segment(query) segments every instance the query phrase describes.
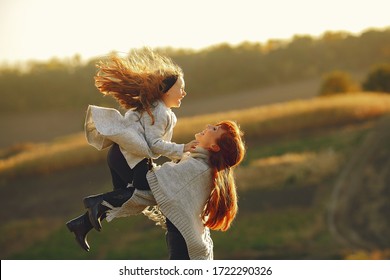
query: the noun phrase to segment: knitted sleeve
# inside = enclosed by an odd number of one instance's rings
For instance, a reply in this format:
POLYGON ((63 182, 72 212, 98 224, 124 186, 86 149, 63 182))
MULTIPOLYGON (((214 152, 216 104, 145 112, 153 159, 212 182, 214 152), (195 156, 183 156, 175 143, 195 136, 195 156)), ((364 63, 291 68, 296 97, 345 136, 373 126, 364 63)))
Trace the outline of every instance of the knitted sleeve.
POLYGON ((172 159, 179 159, 183 156, 184 144, 177 144, 171 141, 173 132, 173 128, 176 122, 174 115, 166 108, 160 105, 155 108, 154 113, 154 117, 155 121, 152 125, 152 120, 150 116, 145 112, 142 117, 144 125, 146 142, 153 153, 165 156, 172 159))

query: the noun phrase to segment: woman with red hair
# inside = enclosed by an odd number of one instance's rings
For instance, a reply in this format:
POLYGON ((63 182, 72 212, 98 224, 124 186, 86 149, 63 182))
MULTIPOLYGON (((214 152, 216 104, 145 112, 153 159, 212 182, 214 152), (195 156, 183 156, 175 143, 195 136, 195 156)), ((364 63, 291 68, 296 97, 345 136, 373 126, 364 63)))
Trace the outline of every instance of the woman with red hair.
MULTIPOLYGON (((179 163, 167 162, 160 166, 156 166, 145 175, 151 190, 132 190, 132 197, 121 205, 112 205, 109 200, 110 196, 100 195, 101 202, 95 208, 104 207, 110 210, 105 211, 106 219, 110 221, 115 218, 138 214, 142 212, 150 218, 167 229, 166 237, 170 259, 213 259, 213 244, 210 234, 210 229, 225 231, 230 227, 238 211, 236 187, 234 177, 234 168, 243 160, 245 153, 245 148, 240 127, 233 121, 223 121, 215 125, 207 125, 203 131, 196 134, 195 138, 198 143, 197 147, 190 152, 184 154, 179 163), (154 206, 151 210, 148 206, 154 206)), ((78 241, 86 239, 86 233, 82 230, 74 232, 78 241)), ((98 210, 88 209, 97 214, 98 210)))

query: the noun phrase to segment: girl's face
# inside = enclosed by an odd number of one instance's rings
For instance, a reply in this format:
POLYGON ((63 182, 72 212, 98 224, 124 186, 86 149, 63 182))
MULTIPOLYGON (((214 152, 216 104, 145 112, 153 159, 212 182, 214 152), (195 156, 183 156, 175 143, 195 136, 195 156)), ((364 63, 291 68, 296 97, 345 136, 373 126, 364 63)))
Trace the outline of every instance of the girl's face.
POLYGON ((198 146, 203 148, 217 152, 221 148, 217 145, 217 141, 226 131, 220 126, 211 125, 207 125, 205 130, 195 135, 195 138, 198 142, 198 146))
POLYGON ((181 103, 181 101, 187 94, 185 91, 185 83, 183 77, 180 76, 177 80, 175 84, 164 94, 163 95, 162 99, 165 104, 168 108, 176 108, 180 107, 181 103))

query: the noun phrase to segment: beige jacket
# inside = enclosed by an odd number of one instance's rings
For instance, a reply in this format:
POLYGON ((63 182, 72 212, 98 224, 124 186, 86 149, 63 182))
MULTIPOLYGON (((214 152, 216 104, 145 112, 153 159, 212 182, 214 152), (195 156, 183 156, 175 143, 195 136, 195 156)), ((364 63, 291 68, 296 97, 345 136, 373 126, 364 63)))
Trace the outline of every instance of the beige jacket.
POLYGON ((110 108, 101 107, 92 105, 88 106, 85 123, 85 133, 88 143, 97 149, 101 150, 111 146, 114 142, 118 144, 131 169, 144 158, 151 158, 155 159, 162 155, 172 159, 180 159, 183 154, 184 144, 178 144, 171 142, 174 127, 177 120, 175 115, 171 109, 167 108, 163 102, 158 101, 152 111, 156 122, 152 125, 151 117, 145 112, 141 115, 139 112, 130 110, 126 112, 124 116, 117 110, 110 108))

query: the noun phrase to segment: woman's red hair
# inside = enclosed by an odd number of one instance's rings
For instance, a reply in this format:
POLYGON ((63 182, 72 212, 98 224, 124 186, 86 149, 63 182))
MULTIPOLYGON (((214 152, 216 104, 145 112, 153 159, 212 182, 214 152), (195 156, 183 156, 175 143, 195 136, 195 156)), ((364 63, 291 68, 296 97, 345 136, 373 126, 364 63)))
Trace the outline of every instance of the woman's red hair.
POLYGON ((211 228, 209 229, 226 231, 230 226, 236 216, 238 209, 236 186, 234 178, 234 168, 243 160, 245 153, 245 146, 242 137, 243 134, 238 125, 232 121, 224 121, 217 124, 226 132, 218 139, 217 144, 220 148, 218 152, 210 151, 210 164, 212 168, 212 177, 213 181, 210 195, 203 213, 202 217, 205 222, 205 226, 211 228))

